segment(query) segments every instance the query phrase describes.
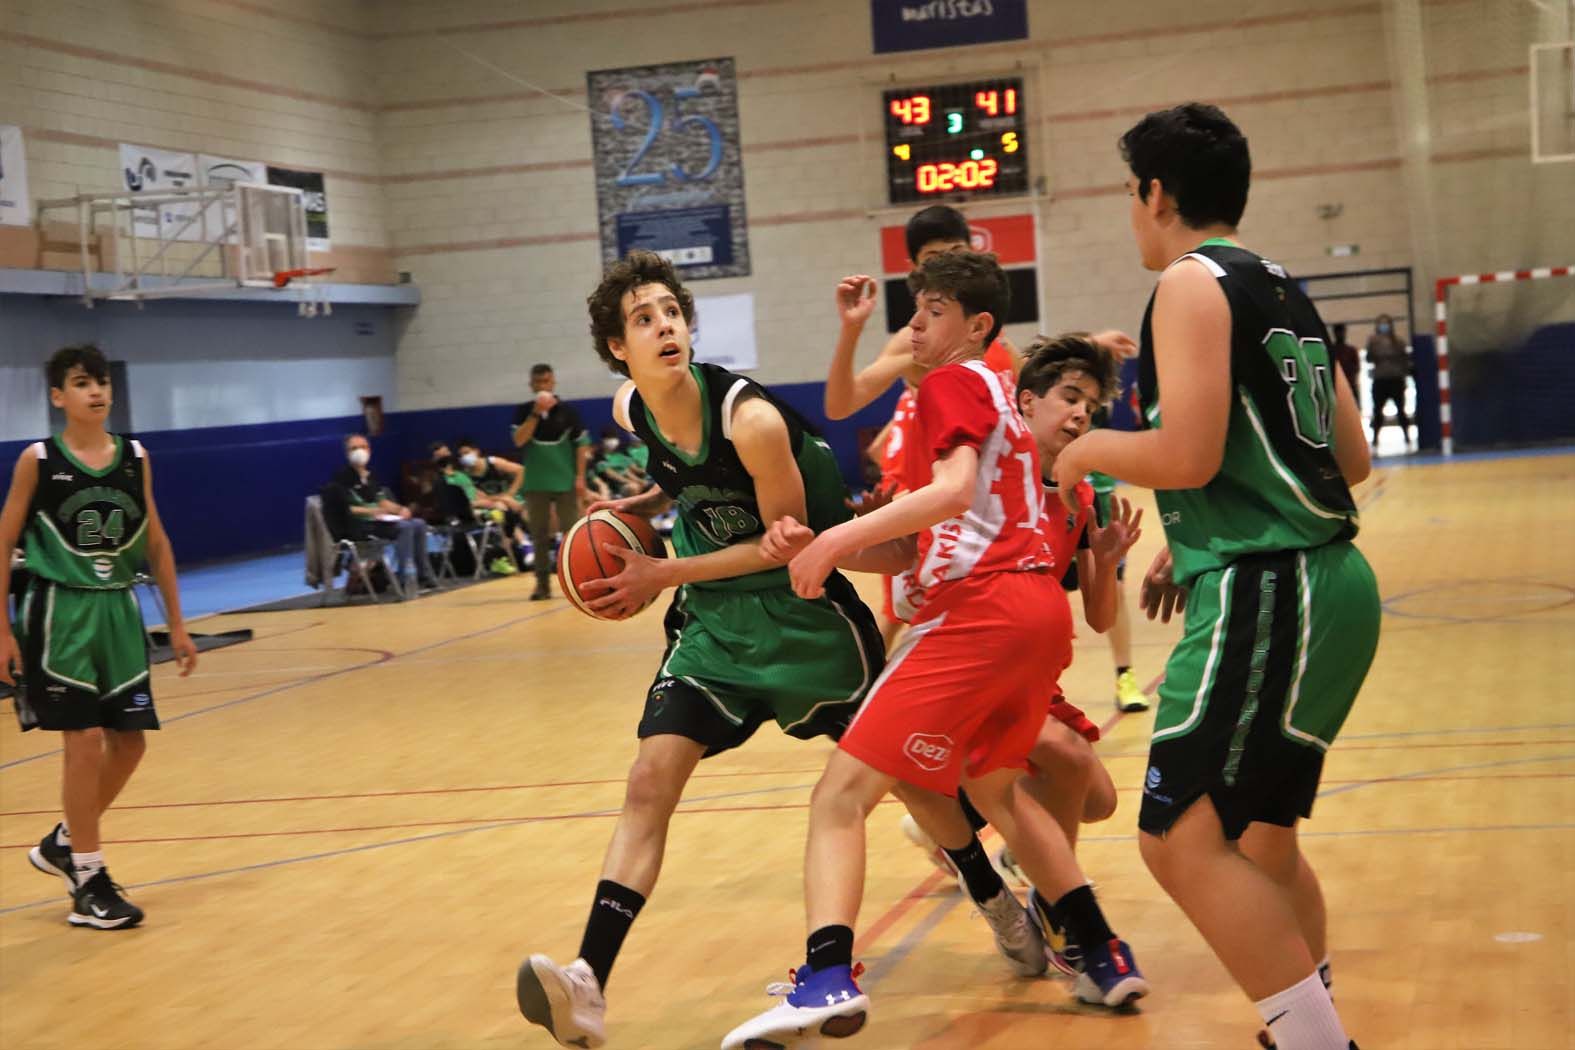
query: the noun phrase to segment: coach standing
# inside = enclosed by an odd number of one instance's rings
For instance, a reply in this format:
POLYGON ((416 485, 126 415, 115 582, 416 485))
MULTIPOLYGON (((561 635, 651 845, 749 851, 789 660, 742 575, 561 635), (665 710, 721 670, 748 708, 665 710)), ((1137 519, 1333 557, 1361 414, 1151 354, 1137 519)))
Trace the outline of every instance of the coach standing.
POLYGON ((551 597, 550 580, 552 569, 552 511, 556 508, 558 529, 565 530, 578 518, 588 499, 585 470, 591 444, 576 410, 556 397, 554 371, 545 363, 532 366, 530 381, 535 398, 520 405, 516 411, 512 436, 514 445, 521 449, 524 479, 521 490, 524 496, 537 584, 531 600, 545 600, 551 597))

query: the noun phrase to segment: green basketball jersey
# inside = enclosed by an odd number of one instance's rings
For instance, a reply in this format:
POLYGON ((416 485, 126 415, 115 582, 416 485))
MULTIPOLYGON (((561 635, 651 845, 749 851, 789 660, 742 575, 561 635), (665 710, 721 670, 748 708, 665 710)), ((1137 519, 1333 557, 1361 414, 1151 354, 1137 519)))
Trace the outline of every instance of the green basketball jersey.
POLYGON ((28 571, 67 587, 91 589, 128 588, 144 562, 147 537, 143 450, 139 442, 113 435, 117 451, 108 467, 98 472, 81 465, 58 436, 29 446, 29 452, 39 458, 37 486, 28 512, 23 541, 28 571))
MULTIPOLYGON (((764 397, 780 410, 788 426, 791 447, 803 478, 809 526, 818 532, 850 518, 846 490, 831 449, 791 407, 785 405, 756 383, 711 364, 692 364, 690 370, 700 387, 703 416, 701 447, 693 457, 667 443, 637 390, 632 391, 626 410, 633 430, 650 448, 648 471, 652 479, 677 503, 678 513, 671 539, 679 557, 709 553, 762 535, 770 523, 762 521, 753 481, 732 443, 732 413, 741 399, 764 397)), ((788 571, 784 568, 692 585, 699 588, 754 589, 789 586, 788 571)))
MULTIPOLYGON (((1223 239, 1210 239, 1184 258, 1198 260, 1215 276, 1228 301, 1232 317, 1230 414, 1224 456, 1218 474, 1200 489, 1157 491, 1156 498, 1175 563, 1175 579, 1183 583, 1248 553, 1311 548, 1355 536, 1359 522, 1355 504, 1333 454, 1334 383, 1324 324, 1297 282, 1278 265, 1223 239)), ((1163 429, 1151 326, 1152 296, 1142 323, 1139 381, 1143 426, 1163 429)))

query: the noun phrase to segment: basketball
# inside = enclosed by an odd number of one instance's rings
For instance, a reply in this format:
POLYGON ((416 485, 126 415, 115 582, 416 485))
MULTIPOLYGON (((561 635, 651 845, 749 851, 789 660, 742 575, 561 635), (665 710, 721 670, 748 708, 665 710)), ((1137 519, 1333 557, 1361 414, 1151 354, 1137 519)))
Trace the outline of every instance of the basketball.
POLYGON ((618 575, 624 564, 603 547, 608 543, 642 552, 652 557, 667 557, 665 545, 647 519, 635 515, 603 509, 578 520, 564 536, 560 547, 557 572, 562 593, 582 612, 597 619, 614 620, 626 618, 593 610, 585 603, 590 599, 603 596, 596 590, 583 599, 579 588, 590 581, 618 575))

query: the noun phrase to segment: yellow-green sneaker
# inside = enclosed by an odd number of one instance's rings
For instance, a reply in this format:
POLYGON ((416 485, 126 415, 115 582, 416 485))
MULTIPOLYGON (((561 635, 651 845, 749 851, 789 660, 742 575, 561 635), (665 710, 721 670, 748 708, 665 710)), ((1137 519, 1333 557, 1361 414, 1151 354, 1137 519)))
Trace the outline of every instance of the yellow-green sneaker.
POLYGON ((503 576, 515 575, 519 570, 510 557, 500 556, 492 561, 488 567, 493 574, 503 576))
POLYGON ((1150 706, 1149 699, 1140 687, 1132 671, 1128 670, 1118 675, 1116 682, 1115 704, 1120 712, 1131 713, 1146 711, 1150 706))

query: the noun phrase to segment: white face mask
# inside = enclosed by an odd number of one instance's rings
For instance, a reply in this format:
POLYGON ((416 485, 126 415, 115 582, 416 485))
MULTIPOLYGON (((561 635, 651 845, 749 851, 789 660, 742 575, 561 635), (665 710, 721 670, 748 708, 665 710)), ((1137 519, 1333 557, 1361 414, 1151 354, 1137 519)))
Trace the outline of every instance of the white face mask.
POLYGON ((603 439, 602 446, 606 452, 611 452, 616 451, 620 445, 616 438, 603 439))
POLYGON ((474 453, 465 453, 460 456, 460 463, 467 469, 475 466, 478 461, 478 456, 474 453))
POLYGON ((369 450, 361 448, 357 448, 350 451, 348 455, 349 462, 354 466, 358 468, 363 467, 369 462, 370 456, 369 450))

